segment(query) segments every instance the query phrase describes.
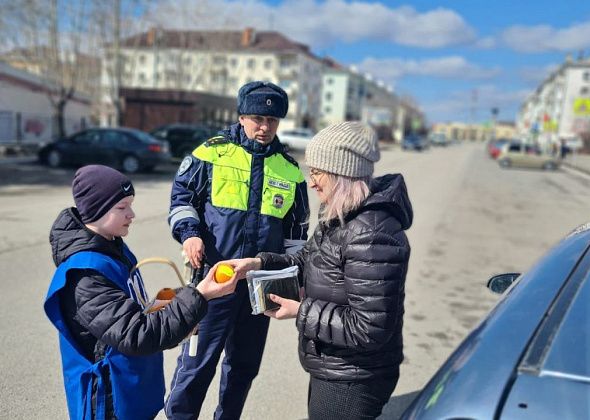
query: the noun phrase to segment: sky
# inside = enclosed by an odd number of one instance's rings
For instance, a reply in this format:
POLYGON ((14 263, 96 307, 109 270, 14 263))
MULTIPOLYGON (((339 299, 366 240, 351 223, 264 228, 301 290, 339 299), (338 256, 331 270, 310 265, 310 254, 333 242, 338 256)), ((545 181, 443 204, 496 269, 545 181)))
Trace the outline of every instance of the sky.
POLYGON ((491 119, 491 108, 499 108, 498 120, 515 120, 520 104, 570 53, 575 60, 581 51, 590 58, 590 0, 463 0, 445 1, 423 0, 404 1, 336 0, 152 0, 148 9, 151 17, 167 28, 206 29, 254 27, 258 30, 277 30, 292 39, 309 45, 312 52, 321 57, 328 56, 347 66, 354 66, 393 87, 396 94, 413 96, 430 123, 451 121, 484 122, 491 119))

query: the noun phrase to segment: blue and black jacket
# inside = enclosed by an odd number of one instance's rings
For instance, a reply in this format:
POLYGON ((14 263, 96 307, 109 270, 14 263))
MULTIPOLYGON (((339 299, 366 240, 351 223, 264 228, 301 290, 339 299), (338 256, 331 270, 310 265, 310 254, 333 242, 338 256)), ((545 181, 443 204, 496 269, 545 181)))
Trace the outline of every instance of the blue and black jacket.
POLYGON ((277 139, 265 146, 247 138, 242 126, 237 123, 200 146, 181 163, 173 184, 168 221, 175 239, 181 243, 190 237, 200 237, 204 243, 207 263, 211 265, 223 259, 252 257, 262 251, 281 253, 295 252, 305 244, 307 237, 309 210, 306 183, 296 161, 285 152, 282 145, 277 139))

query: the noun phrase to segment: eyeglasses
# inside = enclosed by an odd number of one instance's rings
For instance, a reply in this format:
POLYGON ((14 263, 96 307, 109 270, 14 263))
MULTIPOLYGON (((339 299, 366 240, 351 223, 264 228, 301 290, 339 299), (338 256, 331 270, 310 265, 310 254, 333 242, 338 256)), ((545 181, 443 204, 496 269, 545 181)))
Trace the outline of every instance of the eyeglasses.
POLYGON ((322 176, 326 174, 327 173, 316 169, 310 169, 310 178, 313 183, 313 184, 317 184, 317 178, 322 176))

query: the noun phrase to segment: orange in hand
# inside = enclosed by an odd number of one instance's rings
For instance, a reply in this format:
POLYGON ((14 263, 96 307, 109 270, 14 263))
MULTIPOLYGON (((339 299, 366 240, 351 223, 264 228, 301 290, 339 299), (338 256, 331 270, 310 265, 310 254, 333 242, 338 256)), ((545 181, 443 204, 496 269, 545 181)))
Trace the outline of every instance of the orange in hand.
POLYGON ((234 271, 232 266, 226 264, 222 264, 217 267, 215 272, 214 274, 214 278, 217 283, 223 283, 228 281, 234 275, 234 271))

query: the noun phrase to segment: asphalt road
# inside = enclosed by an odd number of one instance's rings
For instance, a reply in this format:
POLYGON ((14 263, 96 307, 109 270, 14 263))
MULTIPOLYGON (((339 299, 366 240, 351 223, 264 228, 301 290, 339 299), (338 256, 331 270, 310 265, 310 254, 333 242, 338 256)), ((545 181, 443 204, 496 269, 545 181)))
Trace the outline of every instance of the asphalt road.
MULTIPOLYGON (((400 381, 382 417, 395 418, 467 333, 498 299, 484 288, 487 279, 496 273, 525 270, 551 246, 578 225, 588 221, 590 202, 590 178, 568 171, 546 172, 514 169, 502 170, 485 155, 483 144, 466 144, 417 153, 403 152, 394 147, 383 151, 376 173, 399 172, 405 175, 415 214, 414 224, 409 232, 412 250, 406 290, 406 310, 404 331, 406 360, 402 366, 400 381)), ((49 227, 61 209, 72 204, 70 189, 74 169, 47 169, 35 163, 18 161, 12 163, 0 162, 0 311, 2 346, 0 365, 0 418, 21 419, 67 418, 56 332, 44 316, 42 305, 54 267, 48 242, 49 227)), ((295 322, 273 320, 261 371, 251 390, 243 415, 243 419, 306 419, 307 376, 297 362, 295 322)), ((171 181, 176 168, 172 165, 154 173, 133 176, 137 194, 135 208, 137 216, 127 241, 138 257, 165 256, 180 263, 180 246, 172 240, 166 222, 171 181)), ((141 270, 151 292, 177 283, 169 268, 150 265, 141 270)), ((217 377, 204 404, 201 418, 211 418, 217 401, 217 377)), ((168 383, 173 371, 178 350, 166 352, 165 362, 168 383)), ((313 213, 317 212, 317 201, 310 190, 313 213)))

